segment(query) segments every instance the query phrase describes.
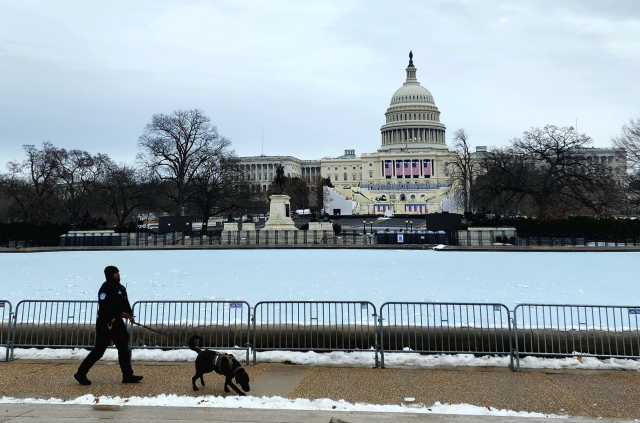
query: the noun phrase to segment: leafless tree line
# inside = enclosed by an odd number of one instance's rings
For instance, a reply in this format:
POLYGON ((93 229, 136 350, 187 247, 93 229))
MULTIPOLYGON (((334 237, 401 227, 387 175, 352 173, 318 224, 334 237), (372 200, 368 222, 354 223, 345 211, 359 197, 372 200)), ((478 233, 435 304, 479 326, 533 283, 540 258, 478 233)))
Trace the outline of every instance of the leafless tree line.
POLYGON ((486 211, 507 216, 520 215, 548 219, 554 219, 579 214, 608 215, 622 215, 637 214, 640 203, 640 120, 633 120, 623 127, 622 135, 612 140, 613 146, 620 149, 613 163, 597 161, 589 150, 593 141, 586 135, 577 133, 572 127, 564 128, 548 125, 543 128, 533 128, 503 147, 490 149, 485 152, 472 152, 468 134, 463 130, 459 130, 454 134, 452 152, 456 153, 446 166, 451 182, 450 191, 459 206, 466 212, 486 211))
POLYGON ((248 180, 238 165, 238 159, 228 138, 220 136, 208 117, 200 110, 178 110, 169 115, 161 114, 154 115, 138 141, 139 152, 135 164, 117 164, 105 154, 91 155, 88 151, 59 148, 48 142, 43 143, 41 148, 31 145, 24 145, 25 159, 8 163, 6 172, 0 174, 0 220, 7 222, 22 222, 34 224, 59 223, 77 225, 89 216, 103 216, 112 224, 123 226, 131 221, 132 217, 141 212, 167 212, 175 215, 188 214, 207 219, 211 216, 242 210, 242 212, 263 206, 262 199, 251 192, 248 180))

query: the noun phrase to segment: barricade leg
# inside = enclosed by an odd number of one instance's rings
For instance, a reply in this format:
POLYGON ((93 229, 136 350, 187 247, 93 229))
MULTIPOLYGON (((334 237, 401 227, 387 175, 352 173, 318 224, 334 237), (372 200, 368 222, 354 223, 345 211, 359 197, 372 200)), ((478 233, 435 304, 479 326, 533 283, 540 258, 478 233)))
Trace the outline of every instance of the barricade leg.
POLYGON ((384 358, 383 335, 383 324, 382 313, 381 311, 381 315, 379 318, 379 326, 378 324, 379 330, 379 335, 380 355, 380 368, 385 369, 384 358))

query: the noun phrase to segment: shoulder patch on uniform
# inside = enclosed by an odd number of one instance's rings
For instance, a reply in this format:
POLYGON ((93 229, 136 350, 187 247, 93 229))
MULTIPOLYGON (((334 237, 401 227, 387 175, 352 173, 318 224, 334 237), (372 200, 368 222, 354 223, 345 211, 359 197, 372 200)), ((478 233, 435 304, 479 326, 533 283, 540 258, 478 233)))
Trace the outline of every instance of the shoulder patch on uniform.
POLYGON ((100 300, 104 300, 106 297, 106 293, 101 293, 99 297, 100 300))

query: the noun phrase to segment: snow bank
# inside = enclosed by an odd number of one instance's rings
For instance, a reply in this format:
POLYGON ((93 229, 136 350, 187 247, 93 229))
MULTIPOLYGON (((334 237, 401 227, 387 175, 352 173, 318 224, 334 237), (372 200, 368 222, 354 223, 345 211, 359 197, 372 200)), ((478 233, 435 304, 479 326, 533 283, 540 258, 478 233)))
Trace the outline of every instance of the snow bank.
POLYGON ((463 404, 442 404, 438 402, 430 406, 419 404, 380 405, 361 403, 354 404, 341 400, 319 399, 315 400, 301 399, 292 400, 280 397, 246 397, 230 396, 226 397, 210 396, 203 396, 197 397, 170 395, 161 395, 154 397, 136 397, 126 398, 102 396, 98 397, 89 394, 69 401, 54 398, 48 399, 37 399, 33 398, 21 399, 9 397, 0 397, 0 403, 25 404, 103 405, 129 406, 203 407, 216 408, 279 409, 296 410, 323 411, 345 411, 407 413, 446 414, 488 416, 507 416, 561 418, 565 416, 526 412, 522 412, 463 404))
MULTIPOLYGON (((408 353, 385 354, 385 366, 432 367, 450 367, 461 366, 484 367, 509 367, 509 356, 488 356, 477 357, 471 354, 452 354, 424 355, 408 353)), ((328 353, 271 351, 269 352, 258 352, 257 357, 259 362, 278 363, 287 363, 305 365, 344 365, 372 367, 374 363, 374 352, 334 352, 328 353)), ((640 371, 640 360, 635 360, 614 358, 602 360, 596 358, 581 356, 583 357, 551 358, 525 357, 520 360, 521 368, 540 369, 627 370, 640 371)), ((14 349, 14 359, 67 360, 83 360, 90 351, 83 349, 31 349, 14 349)), ((181 362, 194 362, 197 354, 190 350, 174 350, 166 351, 150 350, 133 350, 132 359, 136 361, 181 362)), ((117 350, 108 348, 102 360, 117 361, 117 350)), ((232 354, 243 363, 247 352, 238 350, 219 350, 232 354)), ((5 359, 5 348, 0 348, 0 361, 5 359)))

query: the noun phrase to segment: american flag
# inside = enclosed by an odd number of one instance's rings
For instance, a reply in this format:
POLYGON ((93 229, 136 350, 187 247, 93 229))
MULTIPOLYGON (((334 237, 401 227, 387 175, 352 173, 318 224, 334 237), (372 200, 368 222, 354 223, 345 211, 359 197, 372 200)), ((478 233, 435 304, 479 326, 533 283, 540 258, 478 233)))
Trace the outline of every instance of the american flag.
POLYGON ((412 163, 412 175, 415 177, 419 177, 420 172, 419 171, 419 160, 413 160, 412 163))
POLYGON ((386 161, 385 162, 385 175, 388 179, 389 178, 392 176, 392 167, 391 162, 392 161, 388 160, 386 161))
POLYGON ((398 160, 400 161, 396 161, 396 176, 401 178, 403 174, 402 171, 402 161, 398 160))
POLYGON ((431 173, 431 161, 429 160, 424 160, 424 176, 426 177, 430 177, 431 173))
POLYGON ((427 209, 426 204, 406 204, 405 207, 405 211, 408 212, 416 212, 418 213, 425 214, 427 209))

